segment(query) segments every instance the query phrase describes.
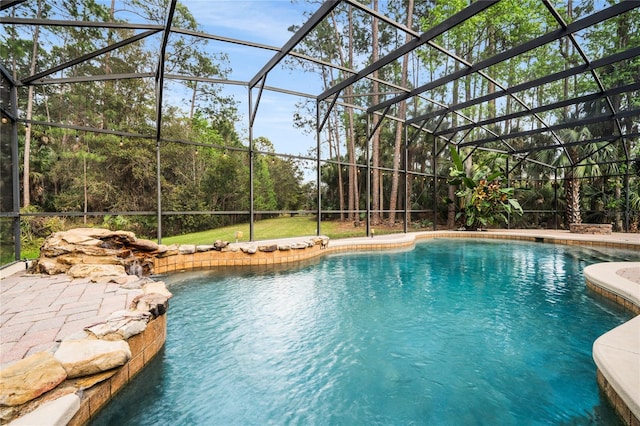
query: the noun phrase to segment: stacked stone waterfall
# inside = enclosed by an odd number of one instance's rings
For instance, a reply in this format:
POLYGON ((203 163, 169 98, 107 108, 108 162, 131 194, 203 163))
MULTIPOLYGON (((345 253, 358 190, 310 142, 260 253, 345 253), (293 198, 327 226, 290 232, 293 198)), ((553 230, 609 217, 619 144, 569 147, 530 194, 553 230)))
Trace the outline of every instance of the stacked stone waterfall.
POLYGON ((40 253, 40 258, 34 262, 33 271, 38 273, 51 274, 66 273, 74 278, 87 277, 95 277, 103 281, 111 281, 119 283, 130 281, 153 272, 153 258, 164 251, 168 250, 166 246, 159 245, 152 241, 136 238, 134 233, 126 231, 114 231, 98 228, 78 228, 67 231, 54 233, 44 241, 40 253))

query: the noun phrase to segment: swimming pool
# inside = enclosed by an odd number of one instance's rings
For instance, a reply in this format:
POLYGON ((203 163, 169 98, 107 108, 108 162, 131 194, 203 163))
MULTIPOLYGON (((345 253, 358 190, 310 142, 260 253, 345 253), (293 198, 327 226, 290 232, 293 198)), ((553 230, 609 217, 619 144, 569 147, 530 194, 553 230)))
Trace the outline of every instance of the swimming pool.
POLYGON ((333 256, 299 268, 238 270, 192 273, 170 277, 170 289, 174 293, 169 312, 168 335, 165 348, 100 414, 92 424, 198 424, 585 424, 618 425, 618 419, 598 390, 590 346, 598 336, 631 318, 631 314, 586 290, 581 270, 588 264, 604 260, 637 260, 637 253, 535 243, 441 239, 417 244, 414 250, 333 256))

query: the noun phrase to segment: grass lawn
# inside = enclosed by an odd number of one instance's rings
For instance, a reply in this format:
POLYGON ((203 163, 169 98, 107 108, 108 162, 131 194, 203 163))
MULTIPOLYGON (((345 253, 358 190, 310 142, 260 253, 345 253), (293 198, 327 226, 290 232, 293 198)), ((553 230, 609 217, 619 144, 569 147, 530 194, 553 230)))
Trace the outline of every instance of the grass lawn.
MULTIPOLYGON (((255 240, 263 240, 316 235, 317 222, 314 216, 284 216, 276 218, 261 220, 254 223, 255 240)), ((217 240, 235 242, 237 230, 243 233, 239 241, 249 242, 249 224, 246 223, 199 232, 163 238, 161 243, 166 244, 211 244, 217 240)), ((321 223, 321 234, 333 239, 361 236, 365 236, 366 230, 365 226, 355 227, 350 223, 335 221, 329 221, 321 223)))

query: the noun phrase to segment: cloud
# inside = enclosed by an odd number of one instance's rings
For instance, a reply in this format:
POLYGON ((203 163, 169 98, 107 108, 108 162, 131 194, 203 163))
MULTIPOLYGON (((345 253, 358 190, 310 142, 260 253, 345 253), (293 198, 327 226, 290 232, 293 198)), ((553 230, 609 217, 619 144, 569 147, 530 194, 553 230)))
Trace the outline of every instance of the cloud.
POLYGON ((290 25, 301 25, 306 20, 303 12, 305 6, 285 0, 197 0, 184 2, 197 19, 205 32, 280 47, 288 41, 293 34, 287 30, 290 25))

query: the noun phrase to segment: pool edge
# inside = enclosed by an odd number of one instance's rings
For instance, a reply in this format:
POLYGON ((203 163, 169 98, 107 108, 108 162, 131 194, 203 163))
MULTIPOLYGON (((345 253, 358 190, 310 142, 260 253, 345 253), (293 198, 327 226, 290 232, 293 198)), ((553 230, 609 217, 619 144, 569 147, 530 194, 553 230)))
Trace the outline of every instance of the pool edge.
MULTIPOLYGON (((182 254, 179 263, 173 263, 173 268, 155 270, 157 274, 169 273, 189 269, 214 269, 219 266, 244 266, 290 264, 331 254, 349 252, 385 250, 410 247, 420 240, 444 238, 477 239, 495 239, 589 246, 640 250, 640 241, 621 242, 602 240, 590 240, 565 234, 555 235, 540 233, 493 231, 480 232, 466 231, 433 231, 386 235, 338 240, 332 240, 326 249, 320 246, 288 253, 280 261, 276 261, 272 253, 258 253, 242 256, 242 260, 215 264, 206 260, 204 256, 219 256, 219 252, 195 253, 193 260, 189 261, 186 255, 182 254)), ((144 362, 137 369, 135 365, 141 353, 133 354, 133 358, 113 377, 87 390, 80 409, 68 424, 73 426, 86 424, 157 354, 164 345, 166 337, 166 320, 168 313, 161 316, 161 330, 155 327, 145 331, 145 336, 140 339, 153 340, 152 346, 143 357, 144 362), (155 332, 160 334, 153 338, 155 332)), ((618 410, 619 401, 624 402, 616 388, 617 382, 613 381, 598 367, 598 383, 622 418, 626 421, 623 413, 618 410)), ((626 405, 628 414, 629 424, 640 426, 638 415, 633 413, 626 405)), ((640 302, 636 301, 635 306, 640 308, 640 302)))
POLYGON ((597 381, 599 386, 626 425, 640 426, 640 289, 640 284, 627 279, 615 272, 622 268, 640 268, 640 262, 609 262, 590 265, 583 270, 587 287, 604 297, 620 305, 634 313, 635 317, 602 335, 594 342, 592 351, 597 370, 597 381))

